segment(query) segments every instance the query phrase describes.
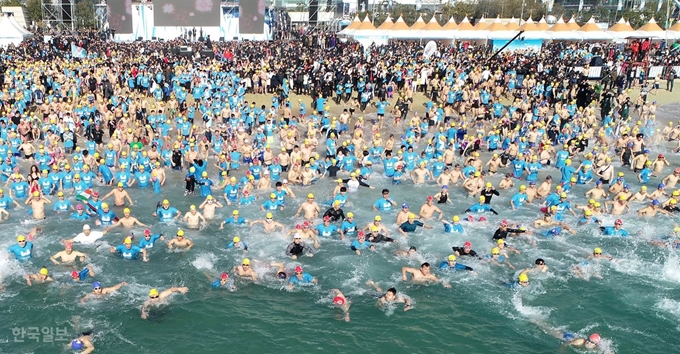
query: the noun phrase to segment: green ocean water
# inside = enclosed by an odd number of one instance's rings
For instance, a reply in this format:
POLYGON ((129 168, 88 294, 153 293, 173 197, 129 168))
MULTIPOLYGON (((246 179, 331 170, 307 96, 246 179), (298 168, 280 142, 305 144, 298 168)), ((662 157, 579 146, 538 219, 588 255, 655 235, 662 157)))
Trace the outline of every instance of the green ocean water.
MULTIPOLYGON (((576 353, 582 351, 567 347, 532 322, 540 321, 548 327, 586 336, 595 331, 603 337, 603 350, 619 353, 667 353, 677 346, 680 317, 680 259, 675 250, 651 247, 647 241, 669 234, 678 221, 677 217, 660 216, 642 221, 632 214, 623 216, 624 228, 637 235, 626 239, 600 236, 593 226, 580 227, 577 234, 549 239, 537 237, 537 248, 518 238, 508 242, 523 253, 509 256, 517 271, 474 260, 459 260, 475 269, 478 274, 434 272, 451 283, 452 290, 438 284, 427 286, 401 282, 400 268, 427 261, 437 266, 452 250, 468 239, 478 253, 487 254, 493 246, 490 238, 501 219, 527 224, 538 215, 538 207, 529 205, 513 213, 508 203, 515 191, 505 191, 491 202, 501 215, 488 217, 489 223, 464 223, 465 234, 444 234, 441 222, 430 222, 434 230, 421 230, 398 244, 379 244, 377 251, 356 256, 348 247, 349 241, 321 239, 322 247, 313 258, 287 259, 283 253, 288 242, 280 233, 267 234, 259 227, 227 227, 221 231, 217 219, 200 231, 187 231, 186 236, 197 245, 187 253, 168 252, 158 243, 148 263, 122 260, 109 253, 108 246, 120 244, 126 234, 120 228, 106 235, 98 246, 78 246, 74 248, 89 255, 97 273, 96 280, 109 287, 123 281, 129 284, 113 295, 81 305, 78 300, 92 289, 91 282, 75 285, 68 280, 73 267, 52 265, 48 258, 61 249, 60 239, 75 236, 84 224, 48 213, 48 220, 39 224, 45 231, 34 243, 34 260, 27 264, 1 259, 0 270, 5 288, 0 294, 0 353, 68 353, 67 343, 81 331, 94 330, 96 353, 195 353, 247 352, 252 353, 363 352, 386 353, 576 353), (246 255, 262 279, 256 284, 237 279, 237 292, 210 289, 210 282, 220 273, 238 265, 246 255), (319 280, 319 285, 288 291, 265 265, 273 261, 284 261, 288 270, 299 264, 319 280), (363 284, 371 278, 384 289, 394 286, 414 300, 413 310, 404 313, 402 305, 387 309, 376 308, 376 293, 363 284), (185 295, 175 294, 166 306, 152 310, 149 320, 140 319, 140 308, 152 286, 162 290, 172 286, 187 286, 191 290, 185 295), (572 276, 571 267, 580 263, 597 246, 615 258, 614 262, 593 262, 593 266, 605 279, 585 281, 572 276), (67 329, 67 341, 48 343, 44 338, 18 343, 12 329, 32 327, 67 329), (531 287, 517 291, 506 286, 522 268, 531 266, 537 257, 545 259, 552 271, 531 277, 531 287), (339 311, 331 306, 332 288, 339 288, 351 299, 351 323, 342 322, 339 311), (52 284, 27 287, 22 277, 27 272, 33 273, 46 264, 57 281, 52 284), (250 252, 228 251, 224 246, 237 234, 250 246, 250 252), (393 255, 396 249, 406 249, 410 244, 419 248, 419 257, 399 258, 393 255)), ((161 195, 133 188, 133 215, 152 226, 151 231, 173 235, 183 224, 160 224, 151 215, 157 201, 168 198, 181 212, 202 201, 200 197, 183 197, 183 173, 168 172, 170 178, 161 195)), ((433 185, 418 187, 408 184, 396 187, 381 177, 375 177, 375 190, 362 189, 350 195, 351 205, 344 210, 354 212, 359 225, 366 225, 376 214, 370 209, 383 188, 390 188, 392 197, 400 204, 407 201, 416 212, 426 197, 440 189, 433 185)), ((292 218, 304 195, 313 191, 318 202, 330 200, 333 183, 323 181, 311 187, 295 189, 298 198, 288 200, 289 207, 274 217, 289 227, 301 220, 292 218)), ((13 245, 16 235, 34 226, 34 222, 20 222, 25 211, 12 209, 13 217, 3 224, 1 247, 13 245)), ((451 187, 454 204, 442 207, 446 218, 461 213, 476 200, 460 196, 460 187, 451 187)), ((241 215, 251 220, 264 218, 260 199, 253 205, 240 207, 241 215)), ((587 187, 579 186, 570 194, 572 202, 583 203, 587 187)), ((677 106, 660 107, 658 117, 672 118, 677 106)), ((385 224, 394 232, 395 213, 381 213, 385 224)), ((667 153, 672 144, 651 145, 652 153, 667 153)), ((626 180, 637 191, 639 184, 631 171, 626 170, 626 180)), ((558 179, 560 173, 550 168, 541 172, 539 181, 549 174, 558 179)), ((218 210, 218 220, 231 214, 232 206, 218 210)), ((603 216, 605 226, 612 224, 615 217, 603 216)), ((668 156, 673 167, 680 161, 676 156, 668 156)), ((652 190, 661 178, 654 178, 648 185, 652 190)), ((576 218, 565 216, 570 225, 576 225, 576 218)), ((633 211, 645 205, 633 203, 633 211)), ((139 238, 142 228, 132 230, 139 238)), ((499 175, 490 179, 496 185, 499 175)))

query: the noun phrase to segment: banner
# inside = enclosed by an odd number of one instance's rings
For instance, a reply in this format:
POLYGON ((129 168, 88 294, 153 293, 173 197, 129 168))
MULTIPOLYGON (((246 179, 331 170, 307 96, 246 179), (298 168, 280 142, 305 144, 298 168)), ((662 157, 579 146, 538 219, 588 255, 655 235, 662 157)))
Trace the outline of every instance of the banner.
POLYGON ((190 26, 197 27, 220 26, 221 8, 221 2, 218 0, 158 0, 153 2, 154 25, 161 27, 165 26, 172 27, 177 27, 190 26))
POLYGON ((72 58, 79 58, 83 59, 87 57, 87 53, 85 49, 81 47, 74 45, 76 44, 71 44, 71 54, 72 58))
POLYGON ((265 0, 248 0, 239 2, 239 32, 242 34, 260 34, 264 33, 265 12, 266 8, 265 0))
POLYGON ((108 13, 107 18, 111 29, 114 30, 119 34, 128 34, 133 33, 132 10, 132 0, 109 0, 107 3, 107 9, 108 13))

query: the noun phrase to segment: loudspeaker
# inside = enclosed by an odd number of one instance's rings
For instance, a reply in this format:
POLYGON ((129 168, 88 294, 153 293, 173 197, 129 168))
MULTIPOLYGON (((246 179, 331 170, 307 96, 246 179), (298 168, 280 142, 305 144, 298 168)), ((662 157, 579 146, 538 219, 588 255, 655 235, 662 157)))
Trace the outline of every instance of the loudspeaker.
POLYGON ((215 53, 210 50, 201 50, 200 55, 203 57, 210 57, 210 58, 214 57, 215 53))
POLYGON ((226 41, 225 40, 225 37, 219 37, 219 41, 222 42, 226 41))
POLYGON ((152 40, 155 40, 153 41, 157 40, 157 37, 152 37, 152 40))
POLYGON ((310 0, 309 7, 308 6, 309 25, 312 26, 316 26, 318 22, 318 4, 319 4, 318 0, 310 0))
POLYGON ((61 0, 61 4, 62 17, 66 23, 66 19, 70 19, 70 21, 73 21, 72 12, 72 8, 73 4, 72 4, 74 0, 61 0))
POLYGON ((141 37, 137 37, 136 41, 141 41, 144 39, 141 37))
POLYGON ((232 38, 232 40, 237 41, 238 41, 239 38, 236 36, 232 38))

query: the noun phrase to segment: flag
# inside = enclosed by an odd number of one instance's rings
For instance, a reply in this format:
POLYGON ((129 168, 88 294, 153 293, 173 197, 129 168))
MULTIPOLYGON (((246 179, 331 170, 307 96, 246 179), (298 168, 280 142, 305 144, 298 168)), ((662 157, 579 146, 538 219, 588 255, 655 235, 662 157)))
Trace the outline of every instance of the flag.
POLYGON ((622 11, 623 5, 623 0, 619 0, 618 2, 617 11, 622 11))
POLYGON ((644 10, 646 4, 646 0, 642 0, 640 3, 639 10, 644 10))
POLYGON ((657 4, 657 12, 659 12, 660 11, 662 6, 663 0, 659 0, 657 4))
POLYGON ((86 202, 87 201, 89 200, 92 195, 93 191, 92 189, 87 189, 76 196, 77 200, 86 202))
POLYGON ((584 0, 580 0, 579 4, 579 8, 578 11, 581 12, 584 6, 584 0))
POLYGON ((81 58, 83 59, 87 57, 87 53, 85 49, 74 44, 71 44, 71 54, 73 58, 81 58))

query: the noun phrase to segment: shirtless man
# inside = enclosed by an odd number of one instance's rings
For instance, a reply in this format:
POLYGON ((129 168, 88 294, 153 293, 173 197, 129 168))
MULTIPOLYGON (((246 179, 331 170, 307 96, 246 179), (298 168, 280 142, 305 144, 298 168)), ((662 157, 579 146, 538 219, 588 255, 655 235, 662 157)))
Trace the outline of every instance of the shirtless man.
POLYGON ((33 213, 33 219, 37 220, 41 220, 45 219, 45 205, 52 202, 38 191, 33 191, 33 197, 26 200, 25 204, 31 206, 33 213))
POLYGON ((282 224, 273 220, 273 214, 271 213, 267 213, 265 219, 263 220, 256 220, 252 221, 249 225, 251 227, 256 224, 262 224, 265 231, 274 231, 277 229, 275 228, 280 228, 282 233, 285 229, 285 226, 282 224))
POLYGON ((514 185, 514 183, 510 174, 506 174, 504 178, 500 181, 498 189, 505 190, 513 187, 514 185))
POLYGON ((141 312, 141 318, 144 319, 148 318, 148 308, 151 306, 157 305, 166 299, 171 295, 176 292, 186 294, 190 290, 186 287, 173 287, 171 288, 159 293, 157 289, 154 288, 150 290, 149 295, 149 299, 145 301, 142 307, 141 312))
POLYGON ((193 247, 194 243, 188 239, 184 238, 184 231, 180 229, 177 233, 175 238, 167 242, 167 245, 168 249, 173 249, 173 247, 184 249, 188 251, 189 250, 193 247))
POLYGON ((644 201, 650 196, 647 192, 647 187, 645 186, 641 186, 640 190, 637 192, 629 196, 627 199, 628 202, 634 202, 632 201, 640 202, 644 201))
POLYGON ((467 191, 469 196, 473 196, 480 193, 485 184, 480 172, 475 172, 473 177, 464 181, 463 188, 467 191))
MULTIPOLYGON (((411 308, 411 303, 410 298, 402 294, 397 292, 396 288, 389 288, 386 293, 379 298, 377 305, 382 307, 389 304, 398 303, 404 303, 404 311, 409 311, 411 308)), ((378 293, 383 293, 383 291, 376 283, 370 280, 366 282, 366 284, 375 288, 378 293)))
POLYGON ((133 206, 133 203, 127 191, 124 190, 124 186, 122 182, 118 182, 117 187, 111 191, 101 199, 102 202, 106 200, 108 197, 113 196, 114 198, 114 206, 121 207, 125 205, 125 200, 129 201, 128 202, 129 206, 133 206))
POLYGON ((620 215, 624 214, 625 211, 626 213, 630 211, 630 207, 627 202, 627 198, 625 196, 621 196, 615 201, 609 201, 605 202, 605 207, 611 205, 612 207, 610 211, 610 214, 615 215, 620 215))
POLYGON ((666 160, 664 155, 663 154, 659 154, 657 158, 657 159, 652 162, 652 167, 653 171, 652 174, 654 176, 659 176, 663 171, 664 166, 670 166, 669 162, 666 160))
POLYGON ((318 217, 318 215, 321 210, 319 205, 314 201, 315 197, 311 192, 307 197, 307 201, 303 202, 298 209, 294 217, 298 217, 301 211, 304 211, 304 218, 308 220, 312 220, 318 217))
POLYGON ((637 211, 637 215, 640 217, 645 216, 651 217, 656 215, 657 213, 661 213, 670 216, 674 215, 672 213, 660 207, 659 206, 660 202, 656 199, 652 201, 652 203, 648 206, 643 208, 637 211))
POLYGON ((462 172, 460 165, 456 164, 453 170, 449 173, 451 181, 451 183, 447 185, 458 185, 458 180, 463 180, 464 182, 466 178, 465 176, 462 172))
POLYGON ((431 272, 429 263, 425 262, 426 263, 421 264, 420 269, 413 268, 409 267, 402 267, 401 273, 402 273, 402 281, 408 281, 408 277, 407 275, 409 272, 412 276, 412 281, 417 283, 432 282, 441 282, 445 288, 451 288, 450 284, 444 281, 442 281, 433 274, 431 272))
POLYGON ((234 269, 234 273, 236 273, 239 277, 244 278, 249 278, 254 282, 258 281, 257 280, 257 274, 251 269, 250 265, 250 261, 248 258, 244 258, 241 265, 237 265, 234 269))
POLYGON ((428 179, 428 176, 430 180, 434 180, 434 178, 432 174, 426 167, 426 166, 425 162, 421 162, 420 166, 411 172, 410 176, 414 184, 421 184, 425 183, 427 177, 428 179))
POLYGON ((216 208, 222 208, 223 206, 222 204, 210 195, 208 195, 206 199, 199 205, 199 209, 202 209, 204 218, 209 220, 214 219, 215 215, 216 208))
POLYGON ((498 154, 494 154, 490 160, 485 164, 488 168, 488 173, 491 175, 495 175, 498 171, 500 167, 504 167, 507 166, 501 162, 503 161, 499 158, 498 154))
POLYGON ((114 286, 110 287, 103 288, 100 282, 93 282, 93 291, 85 295, 80 301, 82 303, 91 298, 101 297, 110 293, 119 290, 123 286, 127 285, 127 282, 122 282, 114 286))
POLYGON ((585 193, 585 197, 590 199, 599 200, 609 197, 607 192, 603 187, 603 185, 601 181, 597 181, 595 187, 589 190, 585 193))
POLYGON ((408 204, 404 203, 403 205, 402 203, 402 208, 399 212, 396 217, 396 222, 397 226, 401 225, 402 224, 408 220, 408 216, 410 215, 410 209, 408 204))
POLYGON ((547 176, 544 181, 539 186, 536 190, 536 195, 542 199, 546 197, 550 194, 550 192, 552 189, 552 178, 551 176, 547 176))
POLYGON ((419 215, 420 217, 428 220, 432 220, 434 212, 438 212, 439 214, 438 220, 442 220, 443 214, 443 213, 440 208, 439 208, 435 205, 433 205, 434 197, 432 196, 428 196, 427 199, 426 204, 422 205, 420 209, 419 215))
POLYGON ((183 220, 187 223, 187 227, 191 229, 199 229, 202 221, 202 223, 206 223, 206 220, 202 214, 198 212, 195 205, 191 205, 189 211, 184 215, 183 220))
POLYGON ((70 241, 64 244, 64 250, 57 253, 53 255, 50 259, 55 265, 62 263, 73 263, 79 258, 81 262, 84 262, 87 256, 83 253, 77 251, 73 251, 73 245, 70 241), (61 262, 57 261, 57 259, 61 259, 61 262))
POLYGON ((50 282, 54 280, 54 279, 49 276, 49 272, 47 268, 46 267, 42 267, 39 272, 40 273, 34 274, 26 274, 25 278, 28 286, 32 286, 32 282, 37 282, 41 283, 50 282))
POLYGON ((142 227, 148 227, 147 225, 142 223, 136 218, 131 216, 129 208, 123 209, 124 217, 120 218, 117 222, 107 228, 105 232, 109 232, 112 229, 118 226, 122 226, 126 228, 131 228, 136 225, 142 227))
POLYGON ((663 179, 662 182, 667 188, 674 189, 676 185, 680 179, 680 167, 679 167, 674 170, 672 174, 670 174, 663 179))

